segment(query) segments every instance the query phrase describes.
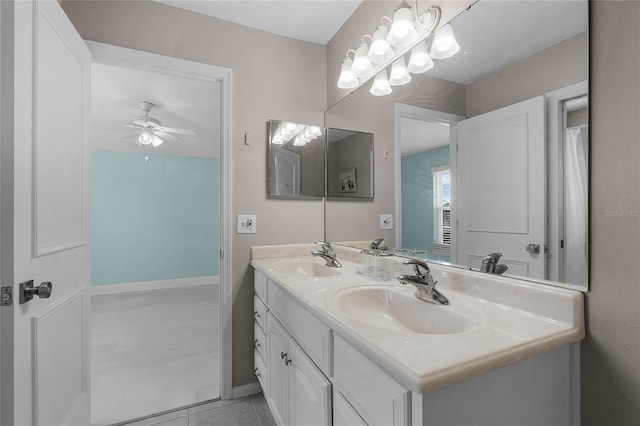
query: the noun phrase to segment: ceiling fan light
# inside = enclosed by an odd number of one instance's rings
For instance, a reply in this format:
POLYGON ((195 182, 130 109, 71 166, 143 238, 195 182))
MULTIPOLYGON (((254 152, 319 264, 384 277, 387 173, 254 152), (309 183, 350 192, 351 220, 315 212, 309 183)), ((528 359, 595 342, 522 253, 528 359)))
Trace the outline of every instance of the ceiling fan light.
POLYGON ((143 145, 147 145, 152 144, 152 141, 153 137, 152 133, 146 130, 145 130, 143 131, 142 131, 138 138, 138 142, 143 145))
POLYGON ((393 47, 400 48, 406 47, 417 40, 417 32, 414 25, 410 7, 404 0, 399 6, 394 15, 393 23, 386 38, 387 42, 393 47))
POLYGON ((386 26, 380 24, 373 36, 371 46, 367 54, 367 59, 371 62, 377 64, 382 64, 387 62, 393 58, 394 54, 392 47, 386 40, 388 33, 386 26))
POLYGON ((461 49, 455 38, 451 25, 447 24, 438 30, 435 34, 433 42, 430 51, 431 58, 438 59, 446 59, 456 54, 461 49))
POLYGON ((356 51, 355 57, 353 61, 353 64, 350 70, 355 77, 360 79, 364 79, 370 76, 374 71, 372 63, 368 60, 366 56, 368 52, 368 47, 366 43, 361 43, 359 47, 356 51))
POLYGON ((372 95, 377 96, 384 96, 390 94, 392 91, 387 75, 386 69, 384 69, 377 74, 375 78, 369 91, 372 95))
POLYGON ((411 77, 407 69, 406 62, 402 56, 393 63, 389 77, 389 84, 392 86, 399 86, 404 85, 410 83, 411 77))
POLYGON ((348 57, 343 60, 340 75, 338 81, 337 86, 342 89, 352 89, 357 87, 359 83, 358 79, 356 77, 351 70, 353 63, 353 61, 348 57))
POLYGON ((152 145, 154 148, 159 146, 164 142, 161 138, 154 134, 152 137, 152 145))
POLYGON ((425 42, 418 45, 412 49, 410 59, 408 64, 407 69, 410 73, 417 74, 423 73, 434 67, 434 64, 432 60, 427 51, 427 47, 425 42))

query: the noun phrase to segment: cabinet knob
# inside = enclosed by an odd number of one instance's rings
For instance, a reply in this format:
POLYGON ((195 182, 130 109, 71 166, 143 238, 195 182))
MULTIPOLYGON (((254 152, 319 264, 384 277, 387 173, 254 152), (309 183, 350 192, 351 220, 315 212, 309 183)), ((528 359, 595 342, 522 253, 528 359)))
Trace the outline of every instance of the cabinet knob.
POLYGON ((254 368, 254 371, 257 377, 262 377, 262 376, 258 368, 256 368, 258 367, 254 368))
POLYGON ((261 344, 260 344, 258 339, 255 339, 254 342, 254 347, 259 348, 261 348, 261 344))
POLYGON ((261 317, 260 313, 258 311, 254 311, 254 317, 260 319, 261 317))
POLYGON ((281 355, 281 359, 285 359, 286 356, 287 358, 287 353, 283 352, 281 352, 280 357, 281 355))

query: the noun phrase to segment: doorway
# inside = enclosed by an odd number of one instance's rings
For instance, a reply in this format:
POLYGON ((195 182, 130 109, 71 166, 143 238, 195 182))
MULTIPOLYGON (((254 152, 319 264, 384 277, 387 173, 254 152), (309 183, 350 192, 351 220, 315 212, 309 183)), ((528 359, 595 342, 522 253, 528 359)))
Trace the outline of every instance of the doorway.
POLYGON ((93 55, 91 156, 92 162, 92 425, 112 424, 141 418, 230 395, 230 310, 228 280, 230 256, 221 257, 221 252, 229 253, 228 220, 230 216, 229 183, 229 97, 230 71, 220 68, 87 41, 93 55))

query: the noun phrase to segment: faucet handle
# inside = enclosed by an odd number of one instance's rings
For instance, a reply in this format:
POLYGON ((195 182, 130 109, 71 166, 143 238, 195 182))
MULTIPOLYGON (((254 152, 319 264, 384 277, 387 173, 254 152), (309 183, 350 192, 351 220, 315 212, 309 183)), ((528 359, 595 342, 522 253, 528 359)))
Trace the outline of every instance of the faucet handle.
POLYGON ((333 256, 334 252, 332 248, 330 243, 323 241, 316 241, 313 243, 321 245, 324 251, 329 254, 333 256))
POLYGON ((430 269, 426 262, 416 259, 409 259, 405 261, 404 260, 403 264, 408 265, 412 265, 413 268, 417 276, 424 278, 425 277, 429 274, 430 270, 430 269), (421 271, 421 267, 423 270, 425 271, 421 271))

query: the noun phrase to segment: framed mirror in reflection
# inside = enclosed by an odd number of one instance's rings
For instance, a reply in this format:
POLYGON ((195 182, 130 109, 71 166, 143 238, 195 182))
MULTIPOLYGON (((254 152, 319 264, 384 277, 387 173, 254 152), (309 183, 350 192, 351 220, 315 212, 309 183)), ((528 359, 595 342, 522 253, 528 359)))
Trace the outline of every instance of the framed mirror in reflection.
MULTIPOLYGON (((451 22, 461 48, 460 54, 436 64, 426 75, 412 77, 411 89, 401 88, 385 98, 374 98, 359 89, 325 113, 327 127, 334 119, 358 111, 358 124, 364 126, 360 117, 367 117, 375 134, 387 131, 380 123, 392 124, 395 129, 395 211, 398 219, 395 231, 395 245, 409 255, 447 262, 476 270, 489 269, 513 276, 556 281, 584 291, 588 286, 588 82, 587 1, 524 2, 480 0, 451 22), (505 266, 488 269, 483 263, 484 257, 492 253, 502 253, 497 263, 505 266)), ((351 240, 372 240, 380 236, 380 230, 362 228, 351 240)), ((333 232, 331 205, 327 204, 327 240, 341 240, 333 232)), ((390 166, 379 162, 377 170, 390 166)))
POLYGON ((268 141, 269 145, 267 191, 269 198, 295 199, 321 199, 325 194, 325 154, 326 132, 323 127, 285 121, 271 120, 267 123, 268 129, 268 141))
POLYGON ((356 200, 372 200, 374 196, 374 136, 370 133, 346 130, 327 128, 327 197, 331 200, 349 199, 356 200))

